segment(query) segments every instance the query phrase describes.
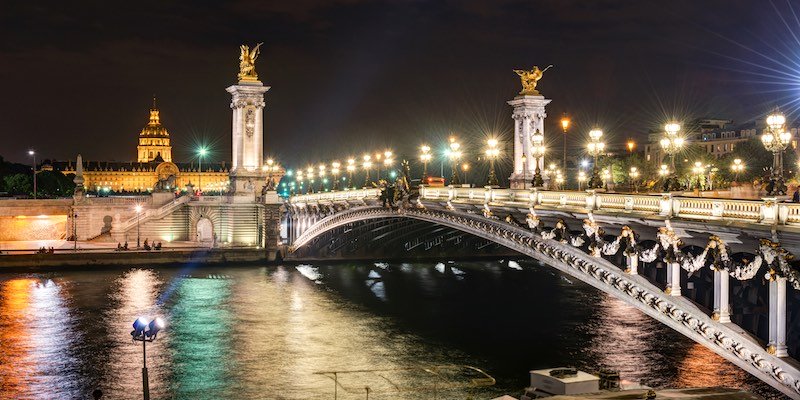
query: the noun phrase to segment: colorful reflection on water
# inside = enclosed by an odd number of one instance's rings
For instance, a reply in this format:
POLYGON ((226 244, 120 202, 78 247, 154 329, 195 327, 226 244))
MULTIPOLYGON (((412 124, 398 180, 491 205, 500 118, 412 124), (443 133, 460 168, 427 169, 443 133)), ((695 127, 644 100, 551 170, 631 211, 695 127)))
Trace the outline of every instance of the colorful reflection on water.
POLYGON ((561 365, 575 365, 587 370, 610 368, 620 371, 622 378, 655 386, 733 386, 769 393, 767 387, 716 355, 645 316, 624 303, 543 267, 524 263, 521 271, 496 262, 458 264, 358 264, 262 267, 233 267, 78 271, 41 275, 0 274, 0 398, 88 398, 93 388, 101 388, 109 399, 141 399, 142 346, 130 340, 131 323, 139 316, 164 317, 169 327, 146 347, 152 397, 186 399, 246 398, 259 399, 329 399, 333 392, 332 375, 317 374, 326 371, 381 370, 339 374, 339 399, 363 398, 368 385, 371 399, 420 398, 436 384, 440 398, 489 398, 503 393, 518 394, 528 381, 528 370, 561 365), (446 364, 473 365, 497 377, 496 387, 468 389, 461 383, 471 378, 462 370, 433 370, 429 367, 446 364), (446 391, 430 371, 445 375, 456 388, 446 391))

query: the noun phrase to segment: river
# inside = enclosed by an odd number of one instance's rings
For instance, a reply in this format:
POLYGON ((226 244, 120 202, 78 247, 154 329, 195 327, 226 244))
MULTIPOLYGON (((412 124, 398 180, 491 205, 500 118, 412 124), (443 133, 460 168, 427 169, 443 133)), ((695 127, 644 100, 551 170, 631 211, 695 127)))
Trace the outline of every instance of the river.
POLYGON ((130 339, 131 324, 139 315, 164 317, 168 326, 146 349, 152 399, 333 399, 334 375, 320 373, 337 371, 338 399, 363 399, 369 386, 369 399, 460 398, 484 399, 505 393, 517 396, 529 381, 528 370, 569 365, 593 371, 602 367, 619 370, 622 378, 660 387, 724 386, 745 388, 766 396, 778 393, 740 369, 620 301, 535 262, 496 262, 422 263, 355 263, 271 266, 235 266, 109 269, 39 273, 0 273, 0 399, 88 399, 92 390, 100 387, 109 399, 141 399, 142 346, 130 339), (473 366, 498 380, 492 387, 469 387, 470 379, 483 376, 473 366))

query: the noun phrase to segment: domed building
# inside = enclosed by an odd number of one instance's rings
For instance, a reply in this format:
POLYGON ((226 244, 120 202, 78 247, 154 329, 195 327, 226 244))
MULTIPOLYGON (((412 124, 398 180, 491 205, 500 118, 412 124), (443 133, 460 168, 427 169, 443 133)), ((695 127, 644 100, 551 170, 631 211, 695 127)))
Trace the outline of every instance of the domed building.
MULTIPOLYGON (((224 162, 215 163, 205 160, 186 163, 173 162, 169 131, 161 124, 160 113, 154 98, 153 105, 149 112, 149 120, 139 133, 136 162, 94 161, 83 161, 84 186, 87 191, 99 193, 120 192, 149 192, 154 190, 159 182, 170 182, 165 189, 177 192, 191 189, 216 193, 228 191, 229 182, 229 166, 224 162)), ((65 174, 75 173, 76 169, 73 161, 53 162, 51 166, 42 166, 42 169, 52 168, 65 174)))

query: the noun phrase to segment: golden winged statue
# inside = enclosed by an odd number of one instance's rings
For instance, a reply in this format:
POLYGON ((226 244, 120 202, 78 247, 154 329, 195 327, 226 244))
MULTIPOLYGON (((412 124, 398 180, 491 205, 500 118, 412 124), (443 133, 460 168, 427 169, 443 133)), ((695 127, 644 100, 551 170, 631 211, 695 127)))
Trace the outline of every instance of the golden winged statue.
POLYGON ((537 83, 542 77, 544 72, 554 65, 550 65, 545 68, 540 70, 538 66, 534 66, 532 70, 513 70, 520 76, 522 87, 522 91, 518 94, 523 95, 539 95, 539 93, 536 89, 537 83))
POLYGON ((259 50, 263 42, 257 44, 252 50, 246 45, 240 45, 241 54, 240 55, 240 70, 238 77, 240 81, 257 81, 258 76, 255 70, 255 62, 259 54, 259 50))

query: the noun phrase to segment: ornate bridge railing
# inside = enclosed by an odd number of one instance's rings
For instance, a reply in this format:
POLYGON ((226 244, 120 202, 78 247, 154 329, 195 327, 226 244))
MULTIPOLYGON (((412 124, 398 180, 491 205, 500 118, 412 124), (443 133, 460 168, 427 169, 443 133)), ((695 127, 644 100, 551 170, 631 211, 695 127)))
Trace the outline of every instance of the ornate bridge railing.
MULTIPOLYGON (((509 218, 504 221, 494 217, 488 207, 484 214, 463 211, 448 204, 442 209, 417 203, 416 207, 396 210, 374 206, 328 207, 325 216, 308 225, 293 243, 292 250, 302 247, 327 231, 353 223, 375 219, 406 217, 445 226, 485 238, 538 260, 627 302, 652 317, 717 353, 792 398, 800 399, 800 371, 795 360, 788 357, 786 346, 787 301, 786 290, 800 290, 800 275, 786 264, 791 257, 776 243, 765 240, 756 251, 756 258, 744 263, 733 261, 724 242, 714 236, 700 255, 683 254, 678 246, 679 240, 668 225, 660 231, 653 247, 647 248, 637 245, 634 233, 626 226, 616 239, 609 241, 592 218, 584 222, 584 233, 577 237, 570 233, 560 221, 553 228, 544 228, 536 216, 529 213, 526 225, 509 218), (769 342, 766 346, 738 326, 730 322, 729 279, 762 279, 765 270, 769 286, 769 342), (714 312, 710 315, 681 294, 681 269, 691 273, 702 268, 711 268, 714 272, 714 312), (650 262, 661 260, 667 265, 667 291, 663 290, 638 272, 639 261, 650 262), (601 256, 623 252, 626 262, 622 268, 601 256)), ((447 191, 447 197, 439 198, 440 193, 427 193, 422 197, 430 196, 442 201, 485 201, 486 197, 505 198, 502 203, 519 202, 526 205, 530 203, 530 192, 501 190, 447 191)), ((558 204, 581 201, 578 192, 535 192, 549 202, 558 200, 558 204)), ((633 207, 638 201, 623 195, 605 195, 609 209, 633 207)), ((656 205, 644 195, 637 204, 652 210, 656 205)), ((691 210, 708 208, 701 202, 697 204, 688 203, 687 208, 691 210)))

